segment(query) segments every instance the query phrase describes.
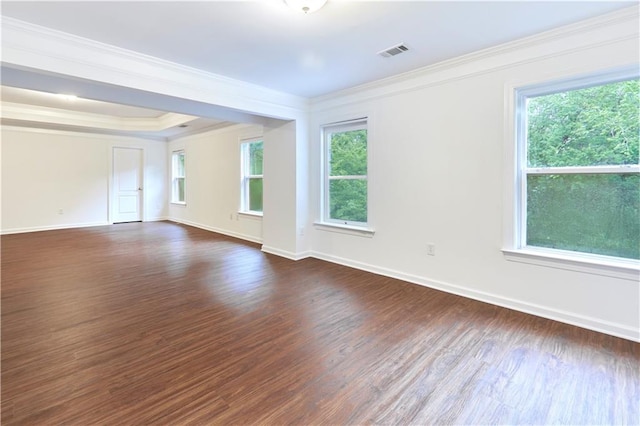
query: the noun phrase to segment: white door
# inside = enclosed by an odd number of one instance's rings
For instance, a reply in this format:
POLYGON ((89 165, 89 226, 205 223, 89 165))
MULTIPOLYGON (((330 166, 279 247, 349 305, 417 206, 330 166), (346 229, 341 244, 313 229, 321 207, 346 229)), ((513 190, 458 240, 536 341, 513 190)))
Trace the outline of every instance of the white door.
POLYGON ((142 150, 131 148, 113 148, 113 182, 114 186, 113 197, 114 202, 112 208, 114 223, 125 222, 142 221, 142 198, 143 183, 142 179, 143 175, 142 170, 142 150))

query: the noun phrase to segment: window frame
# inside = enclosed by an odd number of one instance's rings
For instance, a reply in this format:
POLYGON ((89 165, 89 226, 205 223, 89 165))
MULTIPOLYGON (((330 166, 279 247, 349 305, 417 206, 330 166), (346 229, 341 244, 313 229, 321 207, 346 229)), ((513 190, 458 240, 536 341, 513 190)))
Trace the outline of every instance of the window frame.
MULTIPOLYGON (((263 211, 250 210, 250 179, 262 179, 264 191, 264 142, 262 137, 255 137, 253 138, 245 139, 241 140, 240 145, 241 177, 241 187, 240 206, 239 213, 257 216, 263 216, 263 211), (250 149, 251 145, 256 143, 263 143, 263 173, 259 175, 252 175, 250 172, 250 149)), ((264 192, 263 194, 263 202, 264 200, 264 192)))
POLYGON ((505 90, 505 173, 503 246, 502 251, 507 260, 613 277, 637 281, 640 276, 640 261, 636 260, 596 254, 526 245, 527 228, 527 177, 531 175, 570 174, 611 174, 636 173, 640 172, 640 165, 557 167, 529 167, 527 161, 528 148, 527 143, 527 99, 562 92, 581 89, 638 78, 640 74, 637 66, 632 66, 579 76, 527 84, 506 84, 505 90))
POLYGON ((321 143, 321 190, 320 213, 320 221, 314 223, 318 229, 333 231, 363 236, 373 236, 374 230, 370 227, 371 223, 371 211, 370 207, 371 203, 370 187, 371 163, 371 129, 368 116, 367 116, 336 122, 321 125, 320 133, 321 143), (367 130, 367 175, 331 176, 329 169, 330 135, 337 132, 355 131, 354 130, 367 130), (365 180, 367 184, 367 222, 348 221, 336 219, 330 217, 330 181, 339 179, 346 180, 365 180))
POLYGON ((186 154, 185 149, 180 149, 172 151, 171 160, 171 204, 186 205, 186 154), (183 182, 183 191, 184 199, 179 201, 178 196, 178 181, 181 179, 183 182), (183 162, 184 166, 181 175, 178 175, 178 162, 177 158, 181 155, 183 158, 183 162))

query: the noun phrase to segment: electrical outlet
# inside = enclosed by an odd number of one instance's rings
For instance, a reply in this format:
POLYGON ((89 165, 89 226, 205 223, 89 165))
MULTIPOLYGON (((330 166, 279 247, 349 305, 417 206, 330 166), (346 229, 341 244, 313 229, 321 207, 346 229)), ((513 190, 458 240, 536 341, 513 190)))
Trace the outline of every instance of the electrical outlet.
POLYGON ((435 244, 431 243, 430 243, 428 244, 427 245, 427 255, 431 256, 435 256, 435 244))
POLYGON ((64 214, 64 210, 63 209, 59 209, 58 212, 59 215, 63 215, 64 214))
POLYGON ((230 216, 230 220, 233 220, 233 213, 230 213, 229 218, 230 216))

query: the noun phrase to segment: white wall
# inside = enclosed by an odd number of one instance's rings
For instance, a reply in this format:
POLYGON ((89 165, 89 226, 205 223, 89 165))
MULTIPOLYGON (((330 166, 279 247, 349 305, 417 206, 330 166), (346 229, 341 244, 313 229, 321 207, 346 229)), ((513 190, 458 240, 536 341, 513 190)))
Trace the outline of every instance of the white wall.
MULTIPOLYGON (((425 285, 625 337, 640 340, 640 287, 637 280, 627 280, 507 261, 501 252, 502 247, 505 174, 505 112, 505 88, 514 83, 529 83, 639 63, 637 23, 633 24, 637 36, 577 47, 575 34, 537 46, 535 56, 531 50, 507 51, 511 59, 490 56, 491 65, 480 54, 477 59, 452 63, 448 69, 441 66, 417 75, 414 80, 406 79, 316 100, 312 111, 311 200, 319 200, 320 152, 319 128, 323 123, 359 117, 364 110, 370 116, 370 215, 376 232, 372 239, 315 229, 311 232, 313 256, 404 279, 425 285), (427 243, 435 243, 436 256, 427 256, 427 243)), ((599 35, 582 34, 581 43, 599 35)), ((316 201, 312 211, 320 212, 316 201)))
MULTIPOLYGON (((171 160, 171 152, 181 149, 185 149, 186 189, 186 205, 169 204, 169 218, 175 221, 256 242, 262 242, 262 218, 238 213, 240 206, 240 181, 241 177, 240 144, 242 140, 263 136, 262 126, 252 125, 235 125, 230 127, 177 139, 168 144, 168 168, 171 160)), ((169 172, 167 179, 168 184, 171 177, 169 172)))
MULTIPOLYGON (((294 258, 313 256, 345 264, 636 340, 640 339, 640 291, 639 282, 507 261, 502 254, 505 172, 505 86, 532 83, 639 62, 637 8, 466 56, 404 75, 312 100, 309 116, 305 100, 227 80, 87 41, 14 23, 7 27, 12 36, 3 40, 3 61, 20 69, 41 70, 41 76, 53 72, 112 88, 123 87, 240 110, 256 115, 296 121, 276 125, 266 120, 265 175, 265 222, 236 215, 240 201, 239 138, 255 136, 254 128, 242 126, 176 140, 155 154, 157 174, 166 176, 154 198, 144 204, 154 206, 164 193, 163 204, 168 202, 170 151, 184 147, 187 155, 187 206, 170 205, 166 214, 172 219, 254 241, 262 241, 275 252, 294 258), (319 125, 361 115, 364 111, 370 118, 371 166, 370 213, 376 233, 372 239, 318 230, 310 226, 319 211, 319 125), (426 243, 436 244, 435 257, 426 256, 426 243)), ((2 230, 89 224, 106 221, 105 181, 107 148, 93 137, 27 136, 9 128, 3 131, 2 162, 2 230), (57 209, 83 213, 61 222, 57 209), (71 160, 59 156, 65 151, 71 160)))
POLYGON ((6 233, 109 224, 109 192, 111 177, 111 155, 114 146, 143 148, 144 152, 144 220, 156 220, 166 216, 166 143, 140 139, 48 130, 3 126, 1 134, 2 168, 2 206, 1 227, 2 233, 6 233))
POLYGON ((299 120, 287 121, 272 119, 265 120, 265 126, 241 124, 175 140, 168 144, 168 157, 170 162, 172 152, 184 149, 186 161, 186 205, 170 203, 169 218, 174 221, 264 244, 261 250, 294 259, 309 256, 308 239, 305 235, 308 218, 308 120, 303 116, 299 120), (264 173, 263 218, 239 213, 241 195, 240 144, 242 140, 257 138, 261 137, 264 142, 264 173))
POLYGON ((295 121, 270 120, 265 126, 264 150, 264 238, 262 250, 292 259, 297 259, 308 256, 308 239, 305 235, 308 217, 308 131, 308 121, 303 118, 295 121))

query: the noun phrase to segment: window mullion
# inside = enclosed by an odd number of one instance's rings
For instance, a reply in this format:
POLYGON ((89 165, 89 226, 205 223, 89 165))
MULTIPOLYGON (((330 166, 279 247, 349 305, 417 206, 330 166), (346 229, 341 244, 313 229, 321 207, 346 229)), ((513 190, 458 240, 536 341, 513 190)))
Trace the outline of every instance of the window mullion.
POLYGON ((517 250, 535 250, 542 252, 566 251, 574 256, 590 255, 629 259, 640 259, 637 242, 637 207, 640 201, 637 188, 640 171, 637 155, 637 106, 638 75, 636 70, 631 74, 625 72, 547 83, 516 89, 514 100, 515 128, 508 129, 515 137, 515 158, 516 162, 515 173, 508 178, 515 184, 513 202, 515 210, 512 242, 517 250), (630 112, 615 120, 610 117, 620 117, 622 108, 630 112), (552 164, 548 168, 539 164, 552 164))
POLYGON ((367 179, 367 175, 345 175, 341 176, 329 176, 329 180, 365 180, 367 179))
POLYGON ((640 173, 640 165, 620 165, 618 166, 585 166, 563 167, 524 168, 524 172, 529 175, 545 175, 568 174, 625 174, 640 173))

